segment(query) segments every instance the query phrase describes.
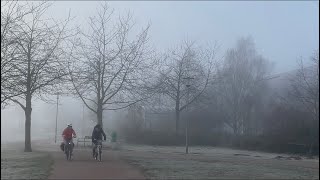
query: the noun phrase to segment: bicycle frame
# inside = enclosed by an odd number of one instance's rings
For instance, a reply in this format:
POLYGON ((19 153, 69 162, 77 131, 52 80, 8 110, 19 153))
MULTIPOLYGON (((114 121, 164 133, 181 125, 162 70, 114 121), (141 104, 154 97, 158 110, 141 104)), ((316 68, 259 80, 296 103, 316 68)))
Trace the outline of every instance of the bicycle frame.
POLYGON ((66 141, 65 148, 65 152, 67 160, 71 160, 71 154, 73 149, 73 145, 71 140, 67 140, 69 141, 66 141))
POLYGON ((96 154, 97 160, 101 161, 102 157, 101 159, 102 147, 102 141, 100 140, 98 140, 96 145, 96 149, 94 150, 96 150, 96 154))

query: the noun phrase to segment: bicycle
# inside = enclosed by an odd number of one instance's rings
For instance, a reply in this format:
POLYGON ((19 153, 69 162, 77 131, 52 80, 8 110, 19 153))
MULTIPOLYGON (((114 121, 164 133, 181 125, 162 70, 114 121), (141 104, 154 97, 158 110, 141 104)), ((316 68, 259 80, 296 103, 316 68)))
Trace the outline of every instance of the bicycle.
POLYGON ((101 156, 102 152, 102 140, 97 140, 97 142, 95 146, 96 146, 95 151, 95 155, 94 156, 96 160, 101 161, 102 161, 102 154, 101 156))
MULTIPOLYGON (((68 140, 67 139, 64 149, 66 155, 66 159, 70 161, 72 160, 72 156, 73 146, 72 139, 68 140)), ((75 138, 74 136, 73 138, 75 138)))

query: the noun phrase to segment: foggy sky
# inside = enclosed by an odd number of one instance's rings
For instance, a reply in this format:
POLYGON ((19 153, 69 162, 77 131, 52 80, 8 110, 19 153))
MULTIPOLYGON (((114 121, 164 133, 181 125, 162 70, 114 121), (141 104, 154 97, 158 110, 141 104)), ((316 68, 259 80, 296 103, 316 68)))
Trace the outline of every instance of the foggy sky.
MULTIPOLYGON (((286 72, 296 68, 296 60, 301 56, 308 59, 319 46, 319 1, 281 1, 283 2, 270 1, 266 2, 260 1, 253 2, 249 1, 237 2, 227 1, 223 2, 213 1, 203 1, 199 2, 193 1, 153 1, 149 2, 145 1, 112 1, 107 3, 116 10, 116 13, 130 11, 134 13, 136 24, 140 29, 151 21, 150 38, 151 43, 159 50, 165 50, 175 45, 185 38, 192 40, 196 40, 203 44, 207 41, 213 42, 216 41, 221 45, 220 54, 224 55, 226 49, 231 48, 235 45, 237 39, 241 37, 250 35, 254 38, 258 52, 271 61, 275 62, 275 66, 274 73, 286 72)), ((88 21, 87 17, 94 14, 101 1, 56 1, 50 9, 53 16, 62 17, 68 15, 69 9, 72 15, 77 17, 76 21, 81 25, 88 21)))

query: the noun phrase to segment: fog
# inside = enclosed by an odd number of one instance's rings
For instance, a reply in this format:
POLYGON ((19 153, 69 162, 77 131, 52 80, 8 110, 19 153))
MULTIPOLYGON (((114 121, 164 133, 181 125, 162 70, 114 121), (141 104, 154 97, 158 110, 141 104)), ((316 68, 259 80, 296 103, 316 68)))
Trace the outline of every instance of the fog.
MULTIPOLYGON (((141 27, 151 22, 150 35, 150 39, 153 45, 161 50, 169 48, 180 42, 183 38, 195 39, 198 41, 217 41, 221 47, 221 53, 236 44, 236 39, 242 36, 252 35, 255 41, 257 50, 263 54, 268 59, 276 63, 274 71, 276 73, 289 71, 295 69, 297 57, 302 56, 307 58, 318 47, 319 41, 319 1, 310 1, 304 2, 300 1, 280 2, 275 1, 265 2, 244 1, 236 2, 203 1, 199 2, 187 1, 155 1, 151 2, 141 1, 122 1, 120 2, 112 1, 107 3, 115 9, 116 13, 132 12, 136 23, 141 27)), ((67 16, 70 9, 72 15, 77 17, 75 23, 80 25, 88 20, 86 19, 95 13, 97 8, 101 2, 97 1, 80 1, 76 3, 72 1, 65 2, 61 1, 56 1, 50 9, 49 14, 61 18, 67 16)))
MULTIPOLYGON (((84 107, 83 103, 79 100, 75 98, 63 96, 59 96, 58 113, 56 112, 57 108, 57 104, 53 101, 56 101, 56 96, 52 96, 48 98, 52 101, 48 102, 44 102, 39 100, 33 102, 32 127, 32 139, 37 140, 47 140, 54 141, 56 120, 56 115, 58 115, 57 122, 57 141, 62 141, 62 132, 67 126, 70 122, 79 137, 87 136, 91 136, 93 128, 96 124, 96 118, 88 109, 84 107)), ((24 134, 25 126, 24 128, 25 119, 23 110, 20 107, 13 105, 7 107, 3 110, 1 110, 1 142, 5 143, 13 141, 24 141, 24 134)), ((117 123, 114 119, 115 111, 105 112, 105 123, 106 128, 111 129, 115 129, 117 123)))
MULTIPOLYGON (((190 131, 195 138, 208 133, 225 131, 227 133, 255 136, 281 132, 282 126, 270 121, 278 117, 287 123, 291 117, 277 116, 281 108, 285 109, 285 115, 290 115, 291 110, 300 115, 304 113, 314 117, 310 109, 301 108, 301 100, 294 100, 294 94, 307 93, 303 91, 295 92, 303 86, 298 71, 302 69, 304 73, 310 75, 310 82, 320 78, 314 73, 318 62, 319 36, 319 1, 252 2, 168 1, 163 2, 157 1, 148 2, 144 1, 113 1, 106 3, 114 12, 115 18, 111 18, 105 29, 97 27, 101 16, 97 16, 104 2, 92 1, 56 1, 45 12, 45 17, 61 20, 68 18, 69 12, 71 19, 65 31, 72 38, 58 42, 57 57, 64 65, 55 72, 68 71, 73 83, 60 81, 50 90, 40 88, 34 93, 45 94, 50 102, 32 97, 31 130, 31 140, 44 139, 53 142, 56 132, 55 127, 57 118, 57 140, 62 141, 61 134, 68 123, 72 123, 75 130, 79 137, 90 136, 93 128, 99 121, 99 105, 103 102, 101 106, 103 127, 108 133, 115 131, 120 132, 120 137, 135 142, 132 138, 148 137, 147 132, 168 133, 183 133, 188 118, 192 126, 190 131), (110 38, 110 49, 104 50, 110 60, 118 58, 122 60, 105 65, 103 77, 109 78, 110 84, 97 95, 94 90, 95 82, 89 81, 97 75, 87 70, 96 66, 87 64, 101 51, 93 52, 95 47, 100 47, 94 43, 100 41, 102 36, 110 38), (128 12, 132 13, 132 20, 118 19, 128 12), (56 92, 60 90, 56 87, 63 88, 64 94, 59 96, 58 107, 56 92), (128 64, 127 72, 123 72, 123 77, 117 77, 122 71, 122 67, 128 64), (90 26, 89 17, 97 17, 90 26), (113 31, 119 31, 114 36, 117 40, 111 39, 113 31), (292 109, 286 109, 285 103, 292 105, 292 109), (71 35, 76 29, 82 33, 71 35), (114 53, 118 47, 122 53, 114 53), (96 99, 106 94, 101 101, 96 99), (185 79, 191 77, 191 83, 185 79), (132 56, 132 51, 139 55, 132 56), (123 61, 132 58, 128 63, 123 61), (83 80, 83 75, 89 79, 83 80), (92 106, 93 101, 98 106, 92 106), (304 66, 311 69, 304 70, 304 66)), ((25 103, 18 94, 3 102, 7 105, 1 109, 1 143, 25 140, 25 111, 11 98, 16 96, 21 104, 25 103)), ((17 79, 2 81, 1 92, 11 94, 13 90, 12 86, 3 87, 3 83, 20 83, 17 79)), ((293 125, 292 129, 287 135, 298 141, 304 141, 294 136, 304 130, 293 125)), ((320 107, 318 102, 311 107, 320 107)), ((2 41, 2 55, 5 49, 2 41)), ((317 122, 310 118, 311 124, 317 122)), ((56 38, 47 38, 53 42, 56 38)), ((2 11, 6 6, 1 6, 2 11)), ((40 44, 45 40, 39 40, 40 44)), ((304 120, 308 124, 309 120, 304 120)))

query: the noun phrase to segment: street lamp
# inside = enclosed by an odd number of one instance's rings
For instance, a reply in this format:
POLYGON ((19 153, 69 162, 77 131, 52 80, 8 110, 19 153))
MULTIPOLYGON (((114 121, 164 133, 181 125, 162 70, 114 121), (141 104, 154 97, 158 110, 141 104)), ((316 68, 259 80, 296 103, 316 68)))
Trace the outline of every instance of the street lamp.
MULTIPOLYGON (((186 80, 187 80, 187 85, 186 83, 187 91, 187 98, 186 111, 188 112, 189 95, 190 89, 190 80, 195 79, 191 77, 185 77, 187 78, 182 78, 186 80)), ((185 133, 185 138, 186 154, 188 154, 188 123, 189 125, 188 120, 188 118, 186 117, 185 133)))
POLYGON ((55 144, 57 140, 57 127, 58 113, 58 107, 59 97, 59 93, 57 93, 57 98, 56 111, 56 116, 55 129, 55 144))
POLYGON ((84 129, 85 125, 84 114, 84 108, 85 104, 83 102, 82 107, 82 121, 83 123, 81 128, 82 130, 82 134, 86 134, 84 132, 85 127, 84 129))

